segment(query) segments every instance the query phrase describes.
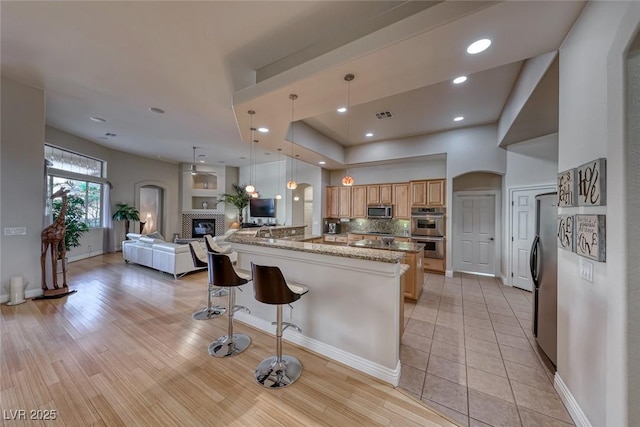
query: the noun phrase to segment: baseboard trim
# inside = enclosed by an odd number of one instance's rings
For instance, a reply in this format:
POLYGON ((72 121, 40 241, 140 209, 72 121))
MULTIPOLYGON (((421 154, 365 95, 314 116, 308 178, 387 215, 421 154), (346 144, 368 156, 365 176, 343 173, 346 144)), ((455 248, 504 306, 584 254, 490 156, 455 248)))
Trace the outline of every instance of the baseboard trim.
MULTIPOLYGON (((305 336, 299 333, 288 330, 284 330, 283 339, 348 366, 352 368, 370 375, 394 386, 398 386, 400 377, 400 360, 394 370, 386 367, 314 339, 305 336)), ((275 327, 269 322, 265 320, 243 312, 239 311, 234 314, 234 318, 239 321, 263 331, 272 334, 275 332, 275 327)))
POLYGON ((574 422, 577 427, 592 427, 586 415, 583 411, 567 386, 556 371, 554 378, 554 386, 574 422))
POLYGON ((453 270, 445 270, 445 277, 453 277, 453 272, 454 274, 453 270))
MULTIPOLYGON (((25 300, 36 297, 40 296, 43 294, 43 290, 40 288, 36 289, 26 289, 25 292, 25 300)), ((3 294, 1 295, 0 296, 0 303, 4 303, 9 302, 9 295, 7 294, 3 294)))

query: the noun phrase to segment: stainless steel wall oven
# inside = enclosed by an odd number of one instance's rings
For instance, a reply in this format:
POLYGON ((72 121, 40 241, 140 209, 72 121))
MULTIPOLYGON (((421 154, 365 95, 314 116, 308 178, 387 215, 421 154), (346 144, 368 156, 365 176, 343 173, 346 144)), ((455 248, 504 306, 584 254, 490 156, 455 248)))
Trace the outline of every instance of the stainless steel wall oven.
POLYGON ((428 236, 441 237, 445 235, 445 208, 415 207, 411 209, 411 232, 412 236, 428 236))

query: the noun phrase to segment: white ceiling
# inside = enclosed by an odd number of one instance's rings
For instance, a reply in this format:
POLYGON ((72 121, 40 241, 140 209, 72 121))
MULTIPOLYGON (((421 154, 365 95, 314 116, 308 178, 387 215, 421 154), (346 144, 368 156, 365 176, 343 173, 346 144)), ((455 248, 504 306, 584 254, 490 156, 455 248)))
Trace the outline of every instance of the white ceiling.
MULTIPOLYGON (((366 143, 365 130, 376 133, 372 140, 390 139, 497 121, 524 60, 558 49, 583 6, 583 1, 435 2, 376 1, 120 2, 1 2, 1 75, 46 90, 46 124, 115 149, 176 162, 192 162, 192 146, 200 146, 208 164, 247 165, 250 135, 248 109, 255 109, 254 125, 270 127, 269 134, 260 134, 258 161, 273 160, 262 153, 289 146, 285 139, 293 110, 288 94, 298 93, 294 116, 344 146, 366 143), (484 36, 494 40, 488 52, 474 57, 463 52, 468 43, 484 36), (347 85, 343 78, 349 71, 357 76, 351 84, 351 112, 348 119, 334 110, 347 102, 347 85), (466 84, 454 87, 449 80, 462 73, 470 76, 466 84), (378 121, 373 113, 390 110, 394 117, 378 121), (166 114, 150 113, 149 107, 163 108, 166 114), (106 123, 92 122, 90 116, 104 117, 106 123), (464 115, 464 122, 453 123, 453 116, 464 115)), ((324 155, 321 150, 300 150, 303 161, 315 162, 324 155)), ((512 134, 527 137, 541 131, 528 122, 526 132, 520 129, 512 134)), ((535 105, 557 102, 538 95, 535 105)), ((535 116, 534 107, 522 109, 535 116)), ((342 166, 333 159, 331 168, 342 166)))

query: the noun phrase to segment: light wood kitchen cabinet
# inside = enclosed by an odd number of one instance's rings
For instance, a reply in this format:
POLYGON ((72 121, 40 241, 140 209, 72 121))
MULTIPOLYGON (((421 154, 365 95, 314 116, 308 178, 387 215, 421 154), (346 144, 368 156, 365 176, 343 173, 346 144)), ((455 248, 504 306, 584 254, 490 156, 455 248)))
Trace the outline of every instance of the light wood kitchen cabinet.
POLYGON ((427 180, 427 197, 426 202, 428 206, 440 207, 445 206, 445 180, 441 179, 437 180, 427 180))
POLYGON ((380 202, 380 185, 368 185, 367 188, 367 204, 379 204, 380 202))
POLYGON ((441 207, 445 205, 445 179, 436 179, 434 180, 410 181, 411 206, 418 206, 441 207))
POLYGON ((347 244, 348 240, 347 236, 343 235, 324 235, 324 243, 335 244, 339 244, 343 245, 347 244))
POLYGON ((363 185, 360 186, 353 186, 351 192, 352 203, 351 216, 354 218, 367 218, 367 203, 368 187, 363 185))
POLYGON ((326 216, 330 218, 339 218, 339 206, 338 187, 326 187, 326 216))
POLYGON ((423 260, 423 266, 424 270, 441 274, 445 274, 445 260, 441 259, 429 258, 425 257, 423 260))
POLYGON ((409 191, 410 186, 409 183, 400 183, 396 184, 393 184, 393 218, 398 219, 408 219, 410 214, 410 210, 409 191))
POLYGON ((425 206, 427 201, 427 181, 410 181, 410 199, 411 197, 410 204, 412 206, 425 206))
POLYGON ((404 288, 404 293, 405 299, 416 301, 419 297, 421 293, 424 280, 424 272, 422 262, 423 258, 422 253, 406 253, 401 263, 409 265, 409 270, 405 273, 404 288))
POLYGON ((392 189, 392 184, 378 184, 374 185, 367 185, 367 204, 393 204, 392 189))
POLYGON ((381 184, 379 185, 380 189, 379 193, 380 195, 380 204, 392 204, 393 202, 393 197, 392 184, 381 184))
POLYGON ((350 243, 365 239, 367 238, 365 235, 359 234, 348 233, 347 236, 347 242, 350 243))
POLYGON ((338 212, 338 216, 341 218, 351 218, 351 198, 352 192, 351 194, 352 187, 338 187, 338 197, 339 201, 338 212))

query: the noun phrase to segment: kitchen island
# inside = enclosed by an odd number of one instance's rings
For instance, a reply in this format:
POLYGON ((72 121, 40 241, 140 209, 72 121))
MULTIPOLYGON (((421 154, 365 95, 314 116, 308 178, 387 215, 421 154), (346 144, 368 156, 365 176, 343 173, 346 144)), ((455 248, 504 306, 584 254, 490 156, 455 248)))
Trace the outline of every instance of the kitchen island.
MULTIPOLYGON (((288 328, 283 335, 284 339, 376 377, 395 386, 399 383, 400 373, 399 352, 404 300, 403 296, 402 275, 409 269, 402 262, 406 252, 399 250, 388 250, 329 245, 284 239, 255 237, 248 233, 237 233, 227 239, 238 255, 238 269, 250 271, 252 262, 261 265, 279 266, 287 281, 304 284, 309 287, 309 292, 290 306, 284 306, 284 321, 294 323, 302 329, 302 334, 288 328)), ((251 315, 240 311, 233 315, 240 321, 267 332, 274 333, 274 328, 271 324, 276 318, 276 307, 257 302, 248 283, 249 291, 237 293, 237 303, 251 309, 251 315)))

